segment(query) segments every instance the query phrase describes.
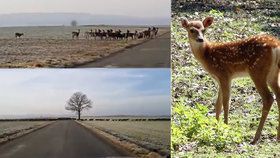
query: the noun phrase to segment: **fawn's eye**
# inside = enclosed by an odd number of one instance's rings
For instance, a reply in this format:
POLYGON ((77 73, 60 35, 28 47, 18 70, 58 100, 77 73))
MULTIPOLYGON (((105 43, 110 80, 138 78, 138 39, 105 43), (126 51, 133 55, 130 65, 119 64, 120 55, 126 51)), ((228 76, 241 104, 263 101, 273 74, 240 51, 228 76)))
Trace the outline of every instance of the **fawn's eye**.
POLYGON ((197 31, 194 29, 190 29, 191 34, 192 33, 195 33, 197 31))

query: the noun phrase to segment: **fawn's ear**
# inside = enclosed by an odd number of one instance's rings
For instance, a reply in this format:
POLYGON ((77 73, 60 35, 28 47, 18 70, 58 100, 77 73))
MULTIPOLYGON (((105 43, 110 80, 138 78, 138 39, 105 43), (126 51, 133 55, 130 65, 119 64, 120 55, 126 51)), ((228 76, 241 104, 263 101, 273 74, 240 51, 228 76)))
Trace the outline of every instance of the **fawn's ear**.
POLYGON ((188 27, 189 21, 186 19, 182 19, 181 22, 183 27, 186 28, 188 27))
POLYGON ((213 22, 214 18, 212 17, 207 17, 203 20, 203 24, 205 28, 209 27, 213 22))

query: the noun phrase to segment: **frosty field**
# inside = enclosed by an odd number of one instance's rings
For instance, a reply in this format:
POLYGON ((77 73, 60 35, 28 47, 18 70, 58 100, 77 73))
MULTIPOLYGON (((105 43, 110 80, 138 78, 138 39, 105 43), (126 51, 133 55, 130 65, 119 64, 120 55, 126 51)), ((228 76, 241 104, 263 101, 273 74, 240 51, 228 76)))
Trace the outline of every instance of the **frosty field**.
POLYGON ((6 140, 14 138, 26 133, 28 133, 35 129, 42 127, 50 123, 50 121, 4 121, 0 121, 0 143, 6 141, 6 140))
MULTIPOLYGON (((42 26, 40 27, 4 27, 0 28, 0 67, 10 67, 14 68, 21 67, 19 68, 34 67, 70 67, 94 61, 131 46, 142 42, 147 39, 127 40, 103 40, 85 39, 84 34, 86 31, 98 29, 104 30, 111 29, 116 30, 120 29, 122 32, 126 32, 127 29, 134 33, 135 30, 142 31, 147 29, 147 27, 136 27, 114 26, 91 26, 93 27, 85 26, 78 27, 56 26, 42 26), (72 31, 77 31, 77 29, 81 29, 80 38, 78 39, 72 39, 72 31), (23 37, 16 39, 15 36, 15 32, 25 33, 23 37)), ((169 28, 160 28, 159 33, 160 34, 167 32, 169 28)))
POLYGON ((170 144, 170 121, 84 121, 85 124, 111 134, 115 136, 132 142, 138 145, 146 148, 152 150, 157 151, 163 153, 167 153, 169 152, 170 144))

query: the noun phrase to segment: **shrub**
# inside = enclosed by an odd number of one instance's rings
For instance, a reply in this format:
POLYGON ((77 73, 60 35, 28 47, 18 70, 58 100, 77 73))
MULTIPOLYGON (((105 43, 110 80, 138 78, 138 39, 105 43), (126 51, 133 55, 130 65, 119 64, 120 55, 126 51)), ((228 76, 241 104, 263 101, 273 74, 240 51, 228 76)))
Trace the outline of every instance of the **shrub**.
POLYGON ((228 125, 224 124, 223 121, 218 121, 212 116, 207 115, 209 111, 207 107, 199 104, 197 104, 193 107, 183 105, 183 102, 177 102, 173 108, 172 140, 172 146, 174 150, 179 144, 185 144, 188 142, 196 142, 200 145, 214 146, 218 151, 227 147, 225 146, 243 142, 242 139, 241 130, 238 128, 233 128, 228 125))

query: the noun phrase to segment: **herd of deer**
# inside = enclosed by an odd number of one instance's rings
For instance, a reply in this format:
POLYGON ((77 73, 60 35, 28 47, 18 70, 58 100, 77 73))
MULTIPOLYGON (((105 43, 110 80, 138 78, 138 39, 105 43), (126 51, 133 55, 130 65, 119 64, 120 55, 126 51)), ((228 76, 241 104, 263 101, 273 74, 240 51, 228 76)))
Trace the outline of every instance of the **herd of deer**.
MULTIPOLYGON (((120 29, 115 31, 111 29, 107 30, 108 31, 98 29, 87 31, 84 33, 84 37, 87 39, 94 38, 95 40, 99 38, 101 40, 105 39, 114 40, 129 39, 129 38, 133 39, 150 38, 154 38, 157 36, 159 29, 159 28, 154 27, 150 28, 150 26, 148 29, 143 31, 139 32, 137 30, 133 33, 128 30, 127 31, 123 33, 120 29)), ((72 34, 72 39, 78 39, 80 35, 81 31, 79 28, 77 31, 73 31, 72 34)), ((15 38, 19 38, 22 36, 24 36, 24 33, 20 33, 16 32, 15 34, 15 38)))
MULTIPOLYGON (((137 30, 134 32, 130 32, 130 30, 125 31, 127 32, 122 32, 120 29, 115 31, 111 29, 106 30, 95 29, 95 31, 91 30, 84 33, 84 37, 87 39, 91 38, 103 40, 103 39, 110 40, 116 40, 129 39, 129 38, 133 39, 150 38, 154 38, 157 36, 159 29, 159 28, 154 27, 150 28, 150 26, 148 29, 143 31, 139 32, 137 30)), ((72 32, 72 38, 75 39, 75 38, 78 39, 80 35, 80 29, 77 30, 79 31, 76 31, 72 32)))

